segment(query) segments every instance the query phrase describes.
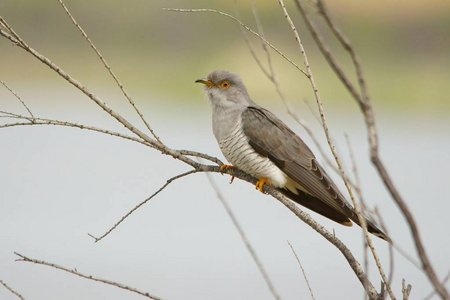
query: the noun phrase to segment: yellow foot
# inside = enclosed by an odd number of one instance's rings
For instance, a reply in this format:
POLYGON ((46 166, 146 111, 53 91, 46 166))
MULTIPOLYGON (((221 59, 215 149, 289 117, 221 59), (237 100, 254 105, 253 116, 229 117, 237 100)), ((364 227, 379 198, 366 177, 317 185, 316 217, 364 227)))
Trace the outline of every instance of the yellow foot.
MULTIPOLYGON (((221 170, 228 169, 226 170, 231 169, 237 169, 237 167, 231 165, 227 165, 225 164, 221 166, 220 168, 221 170)), ((230 182, 231 185, 233 182, 235 177, 233 176, 232 175, 230 182)))
POLYGON ((264 183, 265 184, 269 186, 272 184, 268 181, 268 179, 264 177, 265 178, 263 178, 256 183, 255 188, 260 190, 261 193, 266 193, 263 190, 264 183))

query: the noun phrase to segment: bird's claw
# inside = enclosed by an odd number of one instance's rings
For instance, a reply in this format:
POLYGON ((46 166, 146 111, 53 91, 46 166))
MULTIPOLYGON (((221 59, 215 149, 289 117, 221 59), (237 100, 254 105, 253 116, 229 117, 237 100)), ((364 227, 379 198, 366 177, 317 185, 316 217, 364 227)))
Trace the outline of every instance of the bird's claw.
MULTIPOLYGON (((237 169, 237 167, 231 165, 227 165, 225 164, 221 166, 220 165, 220 170, 222 170, 227 169, 225 170, 232 169, 237 169)), ((232 184, 234 180, 235 176, 232 176, 230 182, 230 184, 232 184)))
POLYGON ((264 194, 268 194, 267 193, 263 191, 264 184, 268 185, 269 186, 271 185, 267 178, 263 177, 265 178, 260 179, 262 180, 257 181, 256 186, 255 184, 255 189, 259 189, 260 192, 264 194))

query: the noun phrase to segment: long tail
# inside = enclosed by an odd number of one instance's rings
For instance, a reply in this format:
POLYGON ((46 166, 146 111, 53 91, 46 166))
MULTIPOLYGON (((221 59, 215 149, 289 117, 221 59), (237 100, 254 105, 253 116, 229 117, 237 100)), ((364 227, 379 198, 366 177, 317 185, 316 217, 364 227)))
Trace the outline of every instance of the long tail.
MULTIPOLYGON (((341 212, 337 211, 318 199, 313 196, 303 192, 296 194, 286 189, 282 188, 278 190, 293 201, 326 217, 340 224, 347 226, 352 226, 352 221, 361 227, 361 226, 355 211, 349 207, 345 214, 341 212)), ((366 221, 368 231, 374 235, 390 243, 391 243, 391 239, 377 226, 370 220, 366 217, 364 217, 366 221)))

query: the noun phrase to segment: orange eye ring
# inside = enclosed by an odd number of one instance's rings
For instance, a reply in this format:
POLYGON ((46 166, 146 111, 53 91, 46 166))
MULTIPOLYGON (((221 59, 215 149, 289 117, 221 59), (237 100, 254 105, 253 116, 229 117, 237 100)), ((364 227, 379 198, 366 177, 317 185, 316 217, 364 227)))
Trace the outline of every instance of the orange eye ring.
POLYGON ((229 81, 225 80, 221 82, 221 87, 224 89, 226 89, 230 87, 230 85, 229 81))

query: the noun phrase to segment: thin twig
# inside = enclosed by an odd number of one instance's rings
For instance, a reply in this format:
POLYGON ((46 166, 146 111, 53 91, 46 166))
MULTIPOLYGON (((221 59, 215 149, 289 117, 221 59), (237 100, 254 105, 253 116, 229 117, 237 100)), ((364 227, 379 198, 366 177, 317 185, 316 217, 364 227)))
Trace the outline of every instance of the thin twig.
POLYGON ((402 279, 402 290, 403 300, 408 300, 411 292, 412 287, 409 283, 406 287, 406 284, 405 279, 402 279))
POLYGON ((24 101, 21 98, 16 92, 9 87, 6 83, 1 80, 0 81, 0 82, 9 92, 13 94, 15 98, 19 100, 20 102, 28 112, 32 118, 31 121, 33 121, 34 117, 33 113, 31 111, 24 101))
MULTIPOLYGON (((273 62, 271 54, 267 46, 267 44, 262 41, 261 40, 261 45, 266 54, 266 56, 270 71, 270 76, 267 72, 266 76, 270 78, 274 79, 274 83, 277 82, 273 65, 273 62)), ((252 13, 254 17, 256 25, 257 25, 258 31, 261 36, 265 37, 264 29, 255 5, 255 0, 251 0, 252 13)))
POLYGON ((222 166, 224 163, 219 159, 215 157, 212 157, 203 153, 198 152, 190 150, 177 150, 181 155, 192 156, 205 159, 215 163, 220 166, 222 166))
POLYGON ((0 280, 0 284, 1 284, 8 290, 13 294, 17 296, 20 299, 24 300, 25 298, 16 291, 10 287, 2 280, 0 280))
POLYGON ((232 19, 238 23, 241 26, 262 40, 270 47, 276 52, 280 55, 292 65, 301 72, 306 75, 306 72, 302 69, 284 54, 279 50, 263 37, 256 32, 251 29, 246 25, 242 22, 233 16, 223 12, 212 9, 183 9, 167 8, 163 8, 163 10, 175 12, 209 12, 214 13, 225 16, 232 19))
MULTIPOLYGON (((2 34, 3 36, 7 38, 15 44, 13 45, 21 44, 25 44, 25 46, 27 46, 24 41, 20 38, 8 23, 0 16, 0 24, 5 28, 7 32, 6 35, 2 34)), ((1 27, 0 29, 1 31, 1 27)))
POLYGON ((76 269, 69 269, 65 267, 55 264, 35 259, 29 258, 21 254, 14 252, 20 258, 15 261, 30 262, 36 264, 44 265, 70 273, 86 279, 92 280, 98 282, 104 283, 110 285, 126 290, 133 292, 148 298, 157 300, 162 298, 160 298, 152 295, 147 292, 143 292, 131 287, 115 282, 95 277, 78 272, 76 269))
POLYGON ((5 116, 0 116, 4 118, 23 119, 28 120, 31 122, 31 119, 28 117, 21 115, 10 112, 4 111, 0 111, 0 113, 5 114, 5 116))
POLYGON ((195 170, 191 170, 191 171, 186 172, 173 177, 167 180, 165 184, 159 189, 149 197, 136 206, 125 215, 107 231, 101 236, 100 237, 96 237, 89 233, 87 234, 91 237, 97 242, 101 240, 108 235, 114 230, 127 218, 138 209, 149 201, 161 192, 171 183, 176 180, 189 175, 192 174, 199 172, 200 171, 195 170))
MULTIPOLYGON (((354 186, 356 192, 361 203, 362 211, 364 211, 364 206, 365 208, 362 192, 361 183, 359 177, 358 169, 357 166, 352 147, 350 141, 349 137, 346 133, 345 135, 345 139, 346 139, 349 152, 350 159, 352 163, 352 174, 353 172, 355 178, 356 186, 354 186)), ((369 246, 367 242, 364 242, 364 269, 367 275, 369 272, 368 251, 369 246)), ((364 236, 364 232, 363 230, 363 234, 364 236)))
POLYGON ((100 59, 103 64, 117 84, 122 92, 134 109, 147 128, 159 143, 162 143, 160 139, 152 129, 132 99, 126 91, 124 87, 107 62, 94 44, 83 29, 78 23, 65 5, 62 0, 58 0, 69 17, 73 23, 81 33, 91 47, 95 52, 100 59))
POLYGON ((267 272, 264 267, 261 261, 257 255, 249 240, 227 202, 221 193, 218 187, 212 177, 210 173, 205 173, 208 179, 210 184, 214 190, 217 197, 220 201, 224 207, 233 224, 237 230, 247 249, 252 257, 264 279, 271 292, 275 299, 281 299, 267 272))
MULTIPOLYGON (((125 139, 140 143, 149 147, 148 143, 138 138, 130 136, 116 132, 92 126, 63 121, 38 118, 35 118, 33 123, 28 122, 24 122, 10 123, 0 125, 0 129, 3 128, 22 126, 46 125, 50 125, 77 128, 107 134, 113 136, 119 137, 125 139)), ((28 119, 27 117, 19 115, 14 116, 6 116, 10 118, 28 119)), ((0 113, 6 113, 8 112, 0 111, 0 113)))
MULTIPOLYGON (((389 243, 388 248, 389 246, 389 270, 388 281, 391 286, 393 281, 394 275, 394 270, 395 266, 394 261, 394 247, 393 243, 389 243)), ((379 212, 377 207, 376 206, 373 213, 377 216, 377 220, 380 225, 382 230, 389 236, 389 231, 380 213, 379 212)), ((421 270, 420 267, 417 269, 421 270)))
POLYGON ((309 283, 309 281, 307 277, 304 269, 296 252, 293 247, 289 241, 286 242, 289 244, 289 245, 301 269, 303 276, 305 280, 310 293, 312 299, 315 300, 315 298, 313 294, 313 292, 309 283))

